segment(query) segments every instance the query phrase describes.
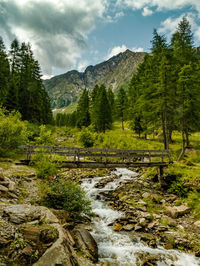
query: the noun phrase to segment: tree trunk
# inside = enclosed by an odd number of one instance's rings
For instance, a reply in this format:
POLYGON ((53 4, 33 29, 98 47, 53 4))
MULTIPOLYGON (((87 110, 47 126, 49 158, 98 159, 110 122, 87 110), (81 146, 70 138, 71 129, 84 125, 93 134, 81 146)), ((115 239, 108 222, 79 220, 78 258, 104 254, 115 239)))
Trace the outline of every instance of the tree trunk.
POLYGON ((189 136, 188 127, 185 131, 186 139, 186 147, 189 147, 190 145, 189 136))
POLYGON ((168 139, 169 143, 173 143, 172 136, 172 132, 174 131, 170 130, 168 132, 168 139))
POLYGON ((179 162, 183 157, 185 153, 185 141, 186 143, 185 136, 185 122, 184 115, 185 105, 184 100, 183 98, 182 111, 182 149, 178 159, 179 162))
POLYGON ((183 129, 182 132, 182 149, 180 154, 178 160, 179 161, 182 159, 185 153, 185 134, 183 129))
POLYGON ((167 151, 169 148, 168 141, 167 126, 165 115, 165 113, 163 110, 162 115, 162 123, 163 131, 164 143, 164 147, 167 151))
POLYGON ((124 121, 122 116, 122 130, 124 130, 124 121))

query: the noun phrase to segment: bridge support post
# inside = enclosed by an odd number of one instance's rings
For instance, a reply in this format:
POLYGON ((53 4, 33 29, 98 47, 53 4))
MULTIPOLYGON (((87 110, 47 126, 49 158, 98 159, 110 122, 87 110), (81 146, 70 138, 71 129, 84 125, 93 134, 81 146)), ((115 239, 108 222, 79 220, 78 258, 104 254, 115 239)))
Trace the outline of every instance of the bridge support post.
POLYGON ((163 169, 164 167, 163 166, 159 166, 158 169, 158 178, 160 185, 162 188, 165 187, 166 187, 166 183, 163 177, 163 173, 164 173, 163 169))

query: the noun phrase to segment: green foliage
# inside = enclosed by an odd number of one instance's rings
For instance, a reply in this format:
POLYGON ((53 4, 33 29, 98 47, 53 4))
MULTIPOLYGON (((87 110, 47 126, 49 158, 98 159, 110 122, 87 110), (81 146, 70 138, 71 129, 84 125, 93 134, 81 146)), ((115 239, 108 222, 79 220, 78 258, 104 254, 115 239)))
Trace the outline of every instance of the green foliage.
POLYGON ((41 125, 40 128, 39 138, 38 136, 36 139, 37 144, 44 145, 53 145, 55 142, 55 137, 51 130, 48 130, 45 125, 41 125))
POLYGON ((48 154, 45 154, 41 153, 39 154, 35 154, 32 159, 32 164, 35 169, 36 169, 36 173, 38 178, 44 178, 50 176, 55 176, 57 174, 58 170, 56 167, 55 163, 53 163, 51 158, 50 158, 48 154))
POLYGON ((15 151, 19 146, 26 143, 27 139, 27 130, 24 122, 21 121, 21 117, 19 113, 11 112, 13 113, 6 114, 5 110, 1 109, 0 110, 0 156, 5 156, 7 153, 15 151))
POLYGON ((86 214, 90 214, 91 209, 90 205, 90 201, 86 198, 85 192, 83 190, 80 186, 80 185, 72 181, 66 180, 59 180, 61 181, 57 181, 46 189, 46 190, 43 196, 43 200, 45 205, 51 208, 58 209, 63 209, 70 212, 73 212, 79 215, 83 213, 86 214))
POLYGON ((86 128, 84 128, 80 133, 79 138, 79 142, 85 147, 92 147, 94 144, 94 140, 95 142, 93 134, 86 128))
POLYGON ((51 124, 53 120, 49 97, 42 84, 39 62, 34 59, 30 44, 20 43, 15 39, 11 44, 10 50, 7 56, 4 45, 2 40, 0 36, 0 102, 6 109, 10 111, 15 110, 20 112, 23 120, 27 120, 34 123, 45 124, 51 124))
POLYGON ((78 127, 80 128, 84 126, 86 127, 90 125, 90 121, 89 104, 89 100, 88 91, 85 89, 82 94, 78 102, 77 111, 77 120, 76 122, 78 127))
POLYGON ((194 216, 198 219, 200 219, 200 211, 199 213, 200 207, 200 192, 194 191, 190 191, 188 194, 186 201, 189 207, 191 207, 193 210, 194 216))
POLYGON ((180 197, 186 197, 188 192, 188 187, 187 189, 184 185, 184 181, 183 183, 181 180, 175 180, 177 181, 173 181, 169 189, 168 190, 169 193, 175 194, 179 196, 180 197))

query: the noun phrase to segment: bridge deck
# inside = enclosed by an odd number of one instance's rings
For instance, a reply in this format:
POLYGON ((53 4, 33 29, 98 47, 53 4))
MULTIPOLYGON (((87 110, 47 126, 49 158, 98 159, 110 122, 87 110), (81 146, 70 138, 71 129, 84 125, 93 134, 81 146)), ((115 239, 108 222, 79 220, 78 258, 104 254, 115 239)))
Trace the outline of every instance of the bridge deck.
POLYGON ((57 146, 37 146, 20 146, 20 154, 26 154, 27 156, 26 160, 21 160, 27 165, 31 160, 32 155, 39 153, 56 154, 65 158, 62 162, 59 163, 59 167, 74 168, 104 168, 127 167, 149 167, 158 166, 162 167, 167 166, 170 162, 170 150, 137 150, 109 149, 77 148, 57 146), (167 159, 167 161, 164 160, 167 159))

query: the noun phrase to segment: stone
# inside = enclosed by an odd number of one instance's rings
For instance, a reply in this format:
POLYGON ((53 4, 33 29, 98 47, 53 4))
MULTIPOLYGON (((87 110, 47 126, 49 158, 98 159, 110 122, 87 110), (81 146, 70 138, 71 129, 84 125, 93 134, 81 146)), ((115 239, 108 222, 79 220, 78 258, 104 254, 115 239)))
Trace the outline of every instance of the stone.
POLYGON ((98 260, 98 247, 96 242, 92 236, 88 231, 83 228, 79 228, 74 230, 75 236, 75 240, 77 244, 77 246, 81 249, 88 258, 92 259, 93 262, 97 262, 98 260))
POLYGON ((40 230, 38 228, 34 227, 27 227, 29 228, 24 228, 23 235, 24 233, 24 239, 27 240, 33 241, 35 242, 39 242, 40 236, 40 230))
POLYGON ((168 243, 164 244, 164 248, 168 250, 171 249, 173 249, 173 244, 170 242, 166 242, 168 243))
POLYGON ((58 231, 53 227, 49 228, 47 228, 43 229, 40 233, 40 239, 43 243, 47 244, 48 243, 55 242, 55 241, 58 237, 58 231))
POLYGON ((147 225, 147 228, 150 229, 154 228, 157 224, 155 221, 150 223, 147 225))
POLYGON ((116 231, 121 231, 123 227, 121 224, 117 223, 113 225, 113 230, 116 231))
POLYGON ((4 181, 5 179, 5 178, 2 172, 1 171, 0 169, 0 181, 4 181))
POLYGON ((166 213, 172 217, 172 218, 176 218, 184 215, 190 212, 190 208, 184 205, 180 205, 182 206, 178 206, 170 207, 170 206, 166 208, 166 213))
POLYGON ((31 245, 27 244, 29 245, 25 245, 27 246, 21 251, 22 254, 26 256, 31 257, 33 253, 33 249, 32 249, 31 245))
POLYGON ((133 230, 137 231, 141 231, 142 229, 142 227, 140 225, 136 224, 135 227, 135 229, 133 230))
POLYGON ((142 217, 140 218, 144 218, 149 220, 150 218, 151 220, 151 214, 147 212, 143 212, 140 216, 142 217))
POLYGON ((128 225, 124 225, 123 228, 125 231, 132 231, 135 227, 135 225, 133 224, 126 224, 128 225))
POLYGON ((147 198, 151 196, 151 194, 147 192, 143 193, 142 196, 143 198, 147 198))
POLYGON ((9 217, 9 221, 16 224, 20 224, 28 221, 30 222, 36 220, 45 220, 46 223, 58 223, 58 219, 57 218, 48 208, 41 206, 21 205, 8 205, 10 206, 5 206, 3 212, 3 216, 7 216, 9 217))
POLYGON ((147 223, 146 222, 145 218, 140 218, 139 221, 139 225, 143 226, 147 223))
POLYGON ((200 228, 200 221, 197 221, 193 224, 197 227, 200 228))
POLYGON ((8 191, 8 188, 2 185, 0 185, 0 192, 4 192, 4 193, 8 191))
POLYGON ((143 205, 146 206, 148 204, 142 200, 141 200, 137 202, 139 205, 143 205))
POLYGON ((58 224, 53 224, 54 228, 56 228, 59 236, 55 243, 52 244, 50 248, 48 248, 45 252, 33 266, 53 266, 57 265, 68 266, 72 266, 79 265, 77 260, 74 256, 71 251, 71 247, 69 245, 68 238, 66 234, 64 229, 58 224))
POLYGON ((11 192, 15 191, 16 186, 15 182, 11 181, 10 180, 8 188, 10 192, 11 190, 11 192))

